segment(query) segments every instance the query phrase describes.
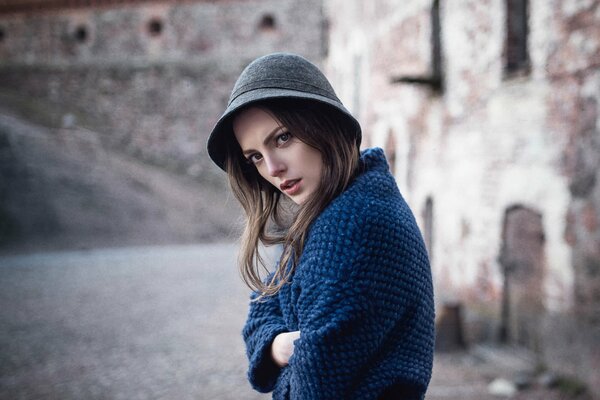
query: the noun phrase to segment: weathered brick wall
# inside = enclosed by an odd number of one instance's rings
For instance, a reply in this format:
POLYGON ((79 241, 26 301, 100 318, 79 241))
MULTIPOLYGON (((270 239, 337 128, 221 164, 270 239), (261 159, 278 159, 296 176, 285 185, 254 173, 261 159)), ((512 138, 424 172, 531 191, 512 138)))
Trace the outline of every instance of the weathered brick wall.
POLYGON ((576 373, 596 389, 600 384, 591 371, 597 371, 600 357, 589 339, 597 336, 600 284, 598 280, 598 235, 599 191, 598 104, 600 16, 598 1, 529 1, 529 69, 509 76, 504 70, 506 2, 500 0, 440 2, 443 85, 441 94, 432 85, 394 82, 433 75, 431 0, 369 2, 329 0, 331 35, 327 68, 343 99, 365 126, 365 145, 383 146, 394 161, 394 172, 401 189, 413 209, 429 243, 438 304, 458 302, 465 304, 468 340, 497 339, 501 327, 505 268, 499 261, 506 212, 517 205, 541 215, 543 251, 540 257, 542 281, 535 295, 542 300, 546 325, 535 332, 541 355, 555 367, 576 373), (569 324, 584 314, 590 323, 582 325, 569 324))
POLYGON ((567 360, 566 369, 583 375, 591 382, 596 393, 600 393, 600 350, 597 343, 600 332, 600 106, 600 1, 584 2, 561 0, 556 2, 552 12, 555 40, 547 65, 547 76, 552 93, 546 98, 549 110, 548 129, 564 137, 566 142, 562 154, 561 167, 569 182, 570 201, 567 212, 567 222, 565 238, 572 248, 571 264, 574 272, 574 313, 566 318, 552 318, 549 324, 551 331, 560 333, 558 341, 556 335, 548 335, 547 355, 557 362, 567 360), (560 338, 566 338, 567 346, 560 338))
POLYGON ((192 2, 177 4, 153 3, 112 8, 65 10, 45 13, 1 16, 0 24, 4 36, 0 41, 0 86, 26 97, 48 100, 62 107, 67 121, 76 116, 75 123, 82 123, 105 133, 108 142, 153 163, 173 167, 196 176, 206 174, 210 164, 206 160, 204 146, 208 133, 224 107, 234 80, 245 65, 257 56, 274 51, 289 51, 301 54, 319 63, 323 56, 323 22, 321 1, 313 0, 300 2, 265 0, 251 1, 192 2))

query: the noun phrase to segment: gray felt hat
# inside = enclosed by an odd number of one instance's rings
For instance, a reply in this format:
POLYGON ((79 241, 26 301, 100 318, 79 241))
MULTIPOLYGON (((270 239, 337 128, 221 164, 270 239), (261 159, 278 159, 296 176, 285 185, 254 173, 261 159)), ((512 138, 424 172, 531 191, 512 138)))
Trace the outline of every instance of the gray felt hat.
POLYGON ((232 135, 231 119, 239 109, 250 104, 264 100, 278 98, 307 99, 316 101, 340 111, 342 116, 346 116, 351 124, 355 127, 353 132, 358 146, 361 140, 361 129, 358 122, 343 105, 336 95, 332 87, 325 76, 316 66, 306 59, 298 55, 287 53, 273 53, 256 59, 244 69, 234 86, 226 109, 214 127, 208 140, 207 149, 210 157, 220 168, 224 170, 226 147, 224 138, 228 135, 232 135))

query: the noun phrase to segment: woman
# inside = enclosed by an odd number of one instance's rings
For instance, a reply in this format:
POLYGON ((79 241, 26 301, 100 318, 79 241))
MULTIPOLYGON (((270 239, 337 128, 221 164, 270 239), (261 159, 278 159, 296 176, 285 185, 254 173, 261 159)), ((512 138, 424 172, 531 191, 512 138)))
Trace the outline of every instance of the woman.
POLYGON ((254 292, 243 333, 249 359, 249 382, 260 392, 273 391, 273 399, 423 399, 431 375, 433 352, 433 294, 430 269, 424 244, 412 214, 399 192, 381 149, 369 149, 360 153, 361 130, 359 124, 344 107, 319 69, 301 56, 278 52, 255 60, 242 72, 235 85, 227 108, 213 130, 208 142, 208 152, 213 161, 228 173, 230 184, 247 215, 240 256, 241 275, 254 292), (265 278, 260 272, 266 269, 257 249, 260 242, 268 245, 281 243, 284 250, 276 269, 265 278), (285 199, 298 205, 285 231, 278 233, 273 226, 281 225, 285 199))

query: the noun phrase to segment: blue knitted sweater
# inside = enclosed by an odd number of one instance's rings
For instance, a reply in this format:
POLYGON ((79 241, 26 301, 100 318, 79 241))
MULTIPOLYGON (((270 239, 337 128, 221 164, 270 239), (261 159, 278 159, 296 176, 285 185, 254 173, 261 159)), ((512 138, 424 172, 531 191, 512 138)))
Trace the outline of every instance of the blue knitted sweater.
POLYGON ((248 318, 243 333, 249 360, 248 380, 257 391, 264 392, 273 391, 273 398, 298 400, 321 399, 423 399, 431 376, 434 340, 434 314, 432 280, 426 249, 412 213, 403 199, 389 170, 383 151, 377 148, 364 151, 361 156, 363 171, 343 193, 333 200, 311 225, 304 248, 292 280, 276 295, 262 301, 251 302, 248 318), (270 358, 270 344, 279 333, 297 330, 301 332, 288 366, 279 369, 270 358))

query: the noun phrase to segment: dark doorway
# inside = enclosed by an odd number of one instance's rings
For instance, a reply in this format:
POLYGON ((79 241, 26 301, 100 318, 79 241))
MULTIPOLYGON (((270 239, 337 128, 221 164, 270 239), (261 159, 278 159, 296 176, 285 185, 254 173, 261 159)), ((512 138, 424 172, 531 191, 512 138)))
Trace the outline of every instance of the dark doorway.
POLYGON ((516 205, 507 209, 505 213, 502 236, 502 246, 499 259, 504 277, 504 281, 500 338, 502 342, 522 345, 533 350, 539 350, 539 334, 540 316, 543 310, 544 250, 545 239, 542 222, 542 215, 534 210, 520 205, 516 205))

